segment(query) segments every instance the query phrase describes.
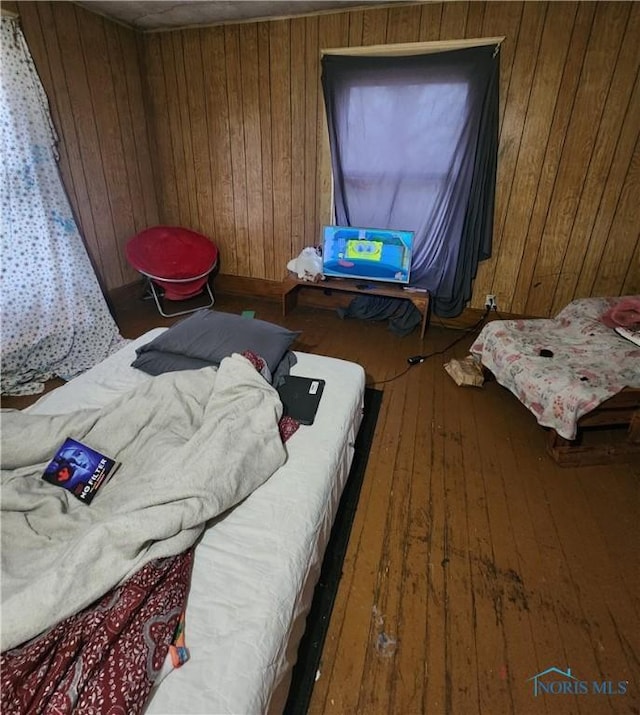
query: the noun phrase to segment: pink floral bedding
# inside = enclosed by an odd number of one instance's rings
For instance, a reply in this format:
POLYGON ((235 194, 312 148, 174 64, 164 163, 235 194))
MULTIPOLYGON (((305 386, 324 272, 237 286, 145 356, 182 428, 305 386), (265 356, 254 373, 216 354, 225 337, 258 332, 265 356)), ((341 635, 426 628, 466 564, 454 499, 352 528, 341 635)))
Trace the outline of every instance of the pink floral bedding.
POLYGON ((640 348, 619 335, 600 321, 600 316, 623 298, 586 298, 576 300, 569 304, 553 319, 539 319, 494 321, 486 325, 470 349, 494 375, 499 383, 510 390, 535 416, 539 424, 555 429, 560 435, 568 439, 575 439, 578 419, 626 387, 640 388, 640 348))

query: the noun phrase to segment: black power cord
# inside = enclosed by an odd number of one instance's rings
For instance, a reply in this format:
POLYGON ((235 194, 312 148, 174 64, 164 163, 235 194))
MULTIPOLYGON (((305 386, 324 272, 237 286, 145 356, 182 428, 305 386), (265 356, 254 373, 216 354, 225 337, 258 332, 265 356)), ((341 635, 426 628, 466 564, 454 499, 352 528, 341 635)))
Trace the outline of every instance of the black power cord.
POLYGON ((382 385, 400 378, 408 372, 411 366, 410 365, 401 372, 392 377, 385 380, 375 381, 371 383, 367 383, 365 387, 370 387, 372 388, 378 385, 382 385))
POLYGON ((381 385, 398 379, 407 373, 411 367, 421 363, 431 357, 445 353, 463 339, 483 325, 491 311, 490 309, 486 309, 481 318, 472 326, 464 330, 461 335, 443 349, 438 351, 422 355, 418 355, 407 358, 408 365, 403 371, 392 377, 385 380, 378 381, 365 385, 368 387, 373 387, 377 385, 381 385))
POLYGON ((426 354, 412 356, 406 359, 409 365, 409 368, 415 365, 420 364, 431 357, 444 354, 463 339, 471 333, 475 332, 478 328, 484 324, 490 312, 490 309, 486 309, 481 318, 471 327, 463 331, 462 335, 457 338, 447 346, 441 350, 426 354))

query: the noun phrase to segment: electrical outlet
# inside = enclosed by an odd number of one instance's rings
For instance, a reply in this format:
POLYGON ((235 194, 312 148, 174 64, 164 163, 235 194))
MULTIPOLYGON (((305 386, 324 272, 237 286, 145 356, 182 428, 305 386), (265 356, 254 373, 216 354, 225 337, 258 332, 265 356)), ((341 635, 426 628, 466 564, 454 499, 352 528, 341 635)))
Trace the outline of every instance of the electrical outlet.
POLYGON ((490 310, 497 311, 497 305, 496 296, 492 294, 487 294, 485 301, 485 309, 490 310))

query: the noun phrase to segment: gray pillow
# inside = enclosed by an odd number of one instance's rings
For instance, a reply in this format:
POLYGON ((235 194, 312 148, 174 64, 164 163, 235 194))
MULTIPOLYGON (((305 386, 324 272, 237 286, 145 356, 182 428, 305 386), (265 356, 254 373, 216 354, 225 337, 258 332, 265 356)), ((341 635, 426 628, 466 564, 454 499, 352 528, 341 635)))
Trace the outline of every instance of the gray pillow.
POLYGON ((196 369, 212 366, 213 362, 193 358, 183 355, 151 349, 142 352, 142 349, 137 349, 137 359, 131 365, 151 375, 156 376, 168 372, 196 369))
POLYGON ((233 354, 250 350, 264 359, 272 376, 290 346, 301 333, 265 321, 217 311, 202 310, 175 324, 152 341, 137 350, 137 357, 131 365, 153 375, 176 370, 191 369, 212 365, 219 365, 222 359, 233 354))

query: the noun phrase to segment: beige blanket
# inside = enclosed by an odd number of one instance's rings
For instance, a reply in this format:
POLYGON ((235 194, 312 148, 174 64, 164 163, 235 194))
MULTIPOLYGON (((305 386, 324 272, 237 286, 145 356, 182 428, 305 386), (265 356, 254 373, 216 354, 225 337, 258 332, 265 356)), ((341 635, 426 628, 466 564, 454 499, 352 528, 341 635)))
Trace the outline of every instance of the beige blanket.
POLYGON ((196 541, 206 521, 237 504, 271 476, 287 457, 277 429, 282 407, 277 394, 245 358, 235 355, 224 360, 219 368, 170 373, 154 378, 104 408, 52 416, 10 411, 2 412, 2 491, 1 495, 2 577, 2 650, 16 646, 86 606, 154 558, 180 553, 196 541), (66 436, 77 439, 122 462, 122 466, 88 506, 82 503, 66 490, 43 481, 40 475, 66 436))

